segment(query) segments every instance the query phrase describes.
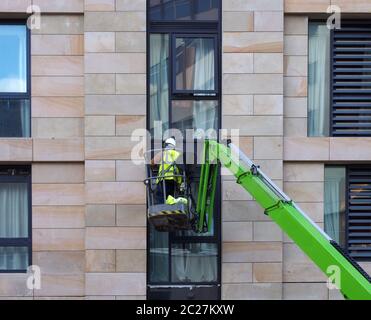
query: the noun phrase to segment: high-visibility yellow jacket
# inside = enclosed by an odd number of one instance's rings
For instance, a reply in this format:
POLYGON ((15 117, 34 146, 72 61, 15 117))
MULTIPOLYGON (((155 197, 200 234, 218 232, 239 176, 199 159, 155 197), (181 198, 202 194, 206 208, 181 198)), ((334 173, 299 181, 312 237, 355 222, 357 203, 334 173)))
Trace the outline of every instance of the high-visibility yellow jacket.
POLYGON ((183 204, 187 204, 188 202, 188 200, 186 198, 182 197, 174 198, 173 196, 169 195, 166 200, 166 204, 171 205, 179 204, 179 203, 183 204))
POLYGON ((167 180, 174 180, 179 184, 183 183, 182 182, 182 177, 174 177, 174 175, 178 175, 181 173, 176 165, 176 160, 179 158, 180 154, 177 150, 171 149, 164 149, 162 157, 162 161, 160 165, 159 170, 158 176, 160 177, 162 176, 165 178, 158 178, 156 182, 157 183, 158 183, 164 179, 167 180))

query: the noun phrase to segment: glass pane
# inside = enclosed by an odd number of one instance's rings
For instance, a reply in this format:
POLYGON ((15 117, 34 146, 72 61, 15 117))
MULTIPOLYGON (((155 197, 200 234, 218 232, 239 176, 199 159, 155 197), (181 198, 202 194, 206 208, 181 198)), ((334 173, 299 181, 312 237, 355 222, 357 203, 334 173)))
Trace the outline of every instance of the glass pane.
POLYGON ((6 50, 0 50, 0 92, 12 92, 16 93, 27 92, 27 34, 25 25, 0 25, 0 48, 6 48, 6 50))
POLYGON ((168 129, 169 97, 169 83, 168 79, 169 57, 169 36, 162 34, 151 34, 150 37, 150 123, 152 138, 162 140, 162 133, 168 129))
POLYGON ((187 90, 190 91, 211 91, 215 90, 215 42, 213 38, 176 38, 176 64, 175 68, 176 74, 176 90, 181 91, 187 90))
POLYGON ((169 280, 169 237, 169 233, 165 232, 159 232, 155 230, 151 225, 150 227, 150 282, 168 282, 169 280))
POLYGON ((325 231, 331 238, 338 242, 341 246, 345 246, 345 234, 346 228, 345 224, 346 206, 346 171, 345 167, 325 167, 325 179, 324 202, 324 211, 325 215, 324 219, 325 231))
MULTIPOLYGON (((172 127, 181 131, 185 138, 188 130, 194 130, 193 136, 201 138, 206 136, 209 137, 215 137, 218 126, 218 102, 214 101, 176 100, 172 101, 172 127)), ((188 134, 187 137, 191 137, 188 134)))
POLYGON ((308 136, 329 136, 330 96, 330 30, 328 29, 326 24, 310 23, 309 26, 309 55, 308 78, 308 136))
POLYGON ((180 20, 196 20, 213 21, 217 21, 219 17, 219 12, 220 0, 150 0, 150 19, 153 21, 158 21, 165 20, 169 21, 180 20))
POLYGON ((28 266, 28 248, 26 247, 0 247, 0 270, 4 270, 8 271, 15 270, 26 270, 28 266))
POLYGON ((0 100, 0 137, 30 137, 30 100, 0 100))
POLYGON ((213 243, 186 243, 182 244, 174 244, 171 251, 172 261, 172 282, 213 282, 217 281, 217 245, 213 243))
POLYGON ((28 237, 28 187, 27 183, 0 183, 0 238, 24 238, 28 237))

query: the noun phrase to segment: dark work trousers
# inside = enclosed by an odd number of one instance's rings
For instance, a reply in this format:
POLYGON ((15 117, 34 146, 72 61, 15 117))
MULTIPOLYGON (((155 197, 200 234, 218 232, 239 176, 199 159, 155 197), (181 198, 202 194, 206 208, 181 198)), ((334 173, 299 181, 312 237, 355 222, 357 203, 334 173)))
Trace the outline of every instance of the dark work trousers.
POLYGON ((174 197, 175 199, 176 195, 177 187, 177 183, 173 180, 164 180, 160 182, 159 182, 157 186, 155 199, 157 205, 158 204, 165 204, 166 202, 167 197, 170 195, 174 197), (165 184, 165 190, 166 194, 164 197, 164 188, 163 184, 165 184))

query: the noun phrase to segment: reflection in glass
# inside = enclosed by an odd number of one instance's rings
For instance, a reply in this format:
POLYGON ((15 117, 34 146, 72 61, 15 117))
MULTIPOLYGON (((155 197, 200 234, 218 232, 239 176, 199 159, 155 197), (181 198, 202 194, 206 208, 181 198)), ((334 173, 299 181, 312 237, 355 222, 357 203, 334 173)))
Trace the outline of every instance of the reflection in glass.
POLYGON ((165 232, 159 232, 155 230, 153 226, 150 226, 150 262, 150 282, 168 282, 169 280, 169 234, 165 232))
POLYGON ((0 99, 0 137, 30 137, 30 100, 22 100, 14 99, 10 100, 6 99, 0 99))
POLYGON ((150 118, 151 134, 153 138, 162 140, 162 136, 161 132, 165 132, 168 128, 169 91, 168 69, 169 67, 169 36, 164 34, 151 34, 150 39, 150 118))
POLYGON ((216 243, 185 243, 183 244, 174 244, 171 251, 172 261, 172 282, 213 282, 217 281, 217 254, 218 252, 216 243))
POLYGON ((192 100, 173 100, 172 103, 172 127, 177 129, 181 131, 184 137, 186 134, 186 129, 194 129, 194 137, 203 138, 201 137, 212 135, 213 132, 209 130, 212 129, 217 130, 218 122, 218 114, 217 109, 218 105, 217 101, 203 100, 204 101, 192 100))
POLYGON ((346 201, 345 197, 346 193, 346 168, 341 166, 327 166, 325 169, 325 178, 324 201, 324 209, 325 215, 324 219, 325 231, 331 238, 338 242, 341 246, 345 247, 345 221, 346 201))
POLYGON ((0 270, 4 270, 8 271, 15 270, 26 270, 28 266, 28 248, 26 247, 0 247, 0 270))
POLYGON ((181 91, 211 91, 215 90, 215 44, 213 38, 176 38, 176 86, 176 90, 181 91))
POLYGON ((150 0, 150 19, 153 21, 159 21, 164 20, 168 21, 183 20, 193 20, 214 21, 218 21, 219 12, 220 0, 150 0))
POLYGON ((0 92, 15 93, 23 93, 27 92, 27 34, 25 25, 1 25, 0 30, 0 92))
POLYGON ((28 237, 28 187, 27 183, 0 183, 0 238, 24 238, 28 237))

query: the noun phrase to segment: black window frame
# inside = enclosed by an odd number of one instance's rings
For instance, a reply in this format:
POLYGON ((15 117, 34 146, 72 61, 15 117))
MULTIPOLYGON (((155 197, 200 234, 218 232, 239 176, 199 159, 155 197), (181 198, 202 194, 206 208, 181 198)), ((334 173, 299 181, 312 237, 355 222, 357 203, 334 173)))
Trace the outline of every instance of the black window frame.
MULTIPOLYGON (((168 70, 169 88, 169 98, 168 96, 169 110, 168 114, 169 127, 171 130, 172 118, 172 101, 179 100, 186 100, 197 101, 210 100, 218 102, 218 129, 221 129, 221 96, 222 80, 220 74, 221 70, 222 48, 221 42, 222 28, 222 3, 220 2, 218 21, 212 20, 206 20, 152 21, 150 19, 150 12, 149 1, 147 1, 147 75, 150 75, 150 34, 167 34, 169 37, 169 66, 168 70), (200 95, 182 91, 178 92, 174 92, 175 86, 175 56, 173 53, 175 46, 175 36, 180 38, 184 36, 195 38, 199 36, 215 37, 215 51, 216 57, 215 72, 216 90, 215 94, 200 95)), ((220 171, 219 169, 218 179, 216 203, 214 215, 215 227, 214 235, 210 236, 177 236, 173 233, 169 233, 168 255, 169 259, 169 282, 152 282, 150 278, 150 228, 147 226, 147 296, 154 296, 151 293, 151 287, 174 287, 170 290, 175 290, 181 286, 189 287, 206 286, 213 286, 217 288, 217 295, 219 300, 221 296, 221 268, 222 264, 221 249, 222 245, 221 236, 221 186, 220 171), (217 278, 215 282, 175 282, 171 281, 171 246, 178 243, 186 244, 195 243, 215 243, 217 246, 217 278)), ((147 130, 151 131, 150 106, 150 77, 147 76, 147 118, 146 122, 147 130)), ((152 136, 151 138, 151 150, 158 142, 152 136)), ((185 145, 186 141, 183 141, 184 150, 186 150, 185 145)), ((195 151, 197 142, 195 140, 195 151)))
MULTIPOLYGON (((358 25, 362 26, 367 24, 371 35, 371 25, 370 21, 363 18, 359 19, 349 18, 343 18, 341 21, 341 25, 342 29, 338 30, 334 29, 329 30, 329 35, 330 39, 329 48, 330 80, 329 78, 330 86, 329 99, 328 103, 329 109, 329 128, 328 137, 371 137, 371 115, 371 111, 364 113, 369 116, 367 129, 370 131, 370 133, 363 134, 354 129, 350 134, 337 132, 335 127, 337 123, 336 121, 355 121, 349 123, 357 123, 357 106, 352 106, 352 102, 357 101, 357 102, 368 101, 368 107, 371 108, 371 84, 364 86, 368 87, 368 91, 364 93, 368 94, 369 98, 365 100, 360 97, 356 90, 353 90, 354 95, 352 95, 352 90, 348 88, 348 92, 339 95, 340 92, 337 93, 336 88, 342 87, 337 81, 338 71, 335 64, 337 59, 347 59, 344 57, 338 57, 335 52, 343 52, 341 51, 337 51, 336 42, 336 32, 348 31, 343 28, 350 25, 358 25), (341 109, 337 110, 335 99, 341 102, 341 98, 344 101, 351 101, 349 102, 344 102, 350 106, 346 108, 351 111, 344 113, 341 109), (334 114, 335 113, 348 115, 348 119, 336 120, 334 114), (349 98, 344 100, 344 97, 348 97, 349 98)), ((320 19, 309 19, 308 27, 309 29, 309 23, 319 23, 326 24, 326 20, 320 19)), ((353 27, 352 32, 356 33, 353 35, 348 35, 349 39, 357 39, 359 37, 353 27)), ((371 52, 371 45, 369 44, 368 48, 365 48, 365 51, 371 52)), ((352 80, 360 80, 362 83, 361 74, 359 79, 356 77, 352 80)), ((308 72, 307 77, 307 84, 310 81, 308 72)), ((371 75, 367 78, 371 83, 371 75)), ((362 123, 362 119, 360 118, 358 123, 362 123)), ((309 48, 309 35, 308 37, 308 50, 309 48)), ((307 137, 314 137, 308 134, 307 137)), ((353 85, 349 86, 357 88, 357 87, 353 85)), ((351 73, 349 70, 344 72, 351 73)), ((350 61, 348 65, 352 65, 350 61)), ((362 114, 358 113, 358 117, 362 114)), ((371 63, 369 68, 371 70, 371 63)), ((358 59, 362 59, 359 56, 358 59)), ((356 61, 354 65, 357 65, 356 61)))
MULTIPOLYGON (((353 259, 358 262, 371 262, 371 230, 369 231, 370 235, 370 249, 366 250, 370 252, 367 257, 359 257, 352 255, 350 248, 352 247, 351 238, 351 227, 360 222, 357 222, 356 216, 363 213, 357 212, 356 203, 351 204, 351 176, 357 175, 362 176, 359 174, 354 174, 353 172, 365 170, 366 171, 371 172, 371 164, 363 164, 346 163, 344 164, 329 164, 324 166, 326 167, 333 168, 340 167, 345 169, 345 177, 344 175, 345 183, 345 205, 344 228, 345 226, 344 235, 344 239, 345 243, 341 244, 341 246, 345 253, 353 259), (351 216, 355 213, 350 212, 354 210, 356 211, 355 216, 351 216), (351 221, 353 217, 354 221, 351 221)), ((368 214, 369 218, 369 222, 364 221, 361 223, 369 223, 371 227, 371 210, 368 214)), ((371 186, 371 175, 367 175, 369 176, 369 186, 371 186)), ((365 230, 363 228, 359 230, 365 230)), ((360 219, 363 220, 368 220, 366 219, 360 219)), ((367 217, 367 211, 366 214, 367 217)))
MULTIPOLYGON (((370 236, 370 240, 369 246, 370 244, 369 254, 367 257, 354 256, 350 248, 352 245, 350 241, 352 241, 351 237, 351 232, 350 228, 354 226, 351 221, 351 214, 354 214, 350 211, 355 210, 353 209, 350 202, 351 198, 351 192, 350 188, 351 180, 352 173, 359 170, 365 170, 371 173, 371 165, 365 164, 347 164, 346 167, 346 212, 345 223, 346 227, 345 234, 346 246, 345 250, 349 256, 358 262, 371 262, 371 230, 369 230, 370 236)), ((371 226, 371 212, 370 215, 369 222, 371 226)), ((369 185, 371 186, 371 175, 370 177, 370 181, 369 185)))
MULTIPOLYGON (((19 137, 15 138, 29 138, 32 136, 31 125, 31 107, 32 109, 31 102, 31 32, 27 25, 27 19, 0 19, 0 27, 6 25, 25 26, 26 30, 26 61, 27 65, 26 72, 27 72, 26 79, 27 83, 26 88, 27 88, 26 92, 0 92, 0 100, 28 100, 29 104, 30 112, 29 123, 30 131, 29 136, 19 137)), ((8 138, 7 136, 1 136, 0 138, 8 138)))
MULTIPOLYGON (((31 170, 31 166, 16 166, 0 165, 0 183, 21 183, 27 183, 28 201, 28 238, 0 238, 0 247, 28 247, 28 266, 32 266, 32 193, 31 170)), ((7 273, 26 273, 28 269, 21 269, 1 270, 0 268, 0 274, 7 273)))
MULTIPOLYGON (((194 100, 195 97, 199 97, 201 101, 206 97, 214 97, 214 100, 218 100, 217 97, 219 95, 218 84, 219 75, 218 54, 218 34, 192 33, 193 34, 185 33, 183 34, 179 33, 172 33, 170 43, 170 52, 172 71, 171 91, 173 96, 177 98, 184 97, 193 97, 189 100, 194 100), (190 38, 195 39, 202 38, 213 39, 214 45, 215 76, 214 81, 214 90, 181 90, 177 89, 176 84, 176 38, 190 38)), ((185 98, 181 100, 186 100, 185 98)))

